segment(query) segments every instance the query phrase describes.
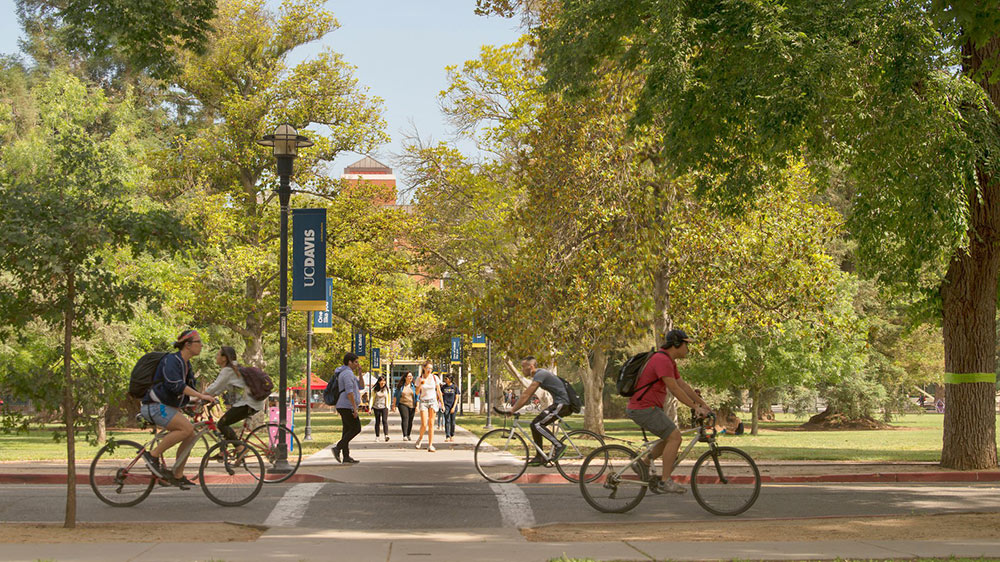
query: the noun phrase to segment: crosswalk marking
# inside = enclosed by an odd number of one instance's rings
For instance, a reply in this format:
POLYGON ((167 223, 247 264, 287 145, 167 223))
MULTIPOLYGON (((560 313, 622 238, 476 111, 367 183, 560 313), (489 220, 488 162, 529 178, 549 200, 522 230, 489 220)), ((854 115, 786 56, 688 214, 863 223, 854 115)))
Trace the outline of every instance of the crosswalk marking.
POLYGON ((270 527, 291 527, 297 525, 304 515, 311 499, 324 487, 326 483, 306 483, 296 485, 289 489, 277 503, 263 524, 270 527))
POLYGON ((490 487, 496 496, 504 527, 511 527, 518 528, 531 527, 535 525, 535 518, 529 501, 525 493, 515 484, 509 483, 505 484, 491 483, 490 487))

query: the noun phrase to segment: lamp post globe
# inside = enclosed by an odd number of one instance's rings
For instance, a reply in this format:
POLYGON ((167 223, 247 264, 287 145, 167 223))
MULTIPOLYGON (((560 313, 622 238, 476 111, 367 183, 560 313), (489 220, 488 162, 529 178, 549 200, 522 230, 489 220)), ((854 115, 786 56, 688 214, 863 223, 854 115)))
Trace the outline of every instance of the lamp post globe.
MULTIPOLYGON (((292 125, 284 123, 277 126, 273 134, 264 135, 257 143, 262 146, 271 147, 277 162, 277 174, 279 178, 280 226, 279 274, 280 284, 279 294, 280 298, 279 312, 280 316, 279 385, 279 424, 283 429, 287 424, 287 317, 288 313, 287 292, 288 259, 287 244, 287 236, 290 193, 290 180, 293 170, 293 161, 297 157, 299 148, 312 146, 313 142, 305 136, 300 135, 292 125)), ((284 430, 278 430, 278 458, 270 471, 277 473, 287 473, 292 471, 287 462, 287 438, 284 430)))

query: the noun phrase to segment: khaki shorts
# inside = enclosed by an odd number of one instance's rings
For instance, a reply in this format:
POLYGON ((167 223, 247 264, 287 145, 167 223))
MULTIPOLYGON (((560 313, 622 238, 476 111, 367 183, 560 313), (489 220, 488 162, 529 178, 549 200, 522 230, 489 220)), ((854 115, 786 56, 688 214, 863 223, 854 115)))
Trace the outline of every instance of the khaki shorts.
POLYGON ((663 409, 654 407, 636 410, 626 409, 627 416, 634 421, 641 427, 660 438, 665 439, 672 433, 677 430, 677 426, 669 416, 667 416, 663 409))

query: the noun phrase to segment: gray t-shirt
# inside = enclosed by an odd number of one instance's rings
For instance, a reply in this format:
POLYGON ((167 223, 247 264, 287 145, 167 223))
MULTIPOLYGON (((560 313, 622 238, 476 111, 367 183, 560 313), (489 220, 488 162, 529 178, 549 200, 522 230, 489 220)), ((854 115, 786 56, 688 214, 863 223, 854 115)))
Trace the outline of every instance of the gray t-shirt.
POLYGON ((565 387, 560 379, 553 373, 545 369, 538 369, 533 376, 533 382, 538 382, 541 388, 551 394, 554 403, 563 404, 569 404, 570 400, 565 390, 565 387))

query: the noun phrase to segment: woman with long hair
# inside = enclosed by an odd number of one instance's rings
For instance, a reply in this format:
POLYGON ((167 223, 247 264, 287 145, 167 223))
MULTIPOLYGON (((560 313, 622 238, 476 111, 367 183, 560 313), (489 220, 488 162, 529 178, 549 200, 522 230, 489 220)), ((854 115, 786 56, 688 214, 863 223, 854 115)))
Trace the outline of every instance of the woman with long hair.
POLYGON ((443 402, 440 379, 433 372, 433 363, 428 360, 423 363, 419 380, 417 384, 418 396, 418 409, 420 413, 421 421, 420 430, 415 448, 419 449, 425 433, 427 434, 428 452, 436 452, 433 442, 434 425, 436 413, 443 402))
POLYGON ((383 430, 385 441, 389 441, 387 415, 388 417, 389 395, 389 391, 385 377, 379 376, 369 399, 369 409, 374 413, 375 441, 379 441, 380 423, 383 430))
POLYGON ((230 408, 217 422, 217 427, 227 440, 236 440, 237 436, 231 426, 255 414, 264 408, 265 400, 257 400, 253 398, 239 370, 236 360, 236 350, 230 346, 222 346, 216 356, 215 361, 220 370, 219 374, 206 390, 207 395, 218 396, 231 387, 241 391, 238 399, 232 404, 230 408))
POLYGON ((416 388, 413 382, 413 374, 407 373, 401 376, 393 395, 392 411, 394 411, 398 408, 401 420, 402 433, 403 439, 409 441, 415 412, 416 398, 416 388))

